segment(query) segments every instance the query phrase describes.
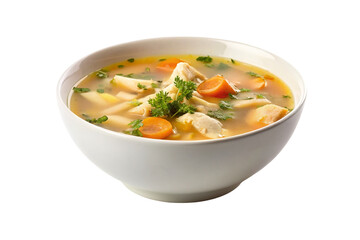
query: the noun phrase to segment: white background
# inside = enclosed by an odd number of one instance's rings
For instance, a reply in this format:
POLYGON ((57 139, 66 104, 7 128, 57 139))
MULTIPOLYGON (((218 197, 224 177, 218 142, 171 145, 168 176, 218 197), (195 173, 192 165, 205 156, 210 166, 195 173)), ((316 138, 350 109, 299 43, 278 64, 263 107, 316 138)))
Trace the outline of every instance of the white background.
POLYGON ((360 10, 355 1, 202 1, 85 1, 57 1, 1 1, 0 6, 0 67, 1 71, 0 104, 0 137, 1 141, 0 180, 0 239, 248 239, 360 239, 360 206, 359 188, 360 178, 359 135, 360 39, 359 34, 360 10), (62 123, 57 109, 55 90, 58 79, 68 66, 84 56, 104 47, 135 40, 164 36, 194 36, 220 38, 242 42, 268 50, 287 60, 301 73, 307 85, 308 95, 304 111, 294 135, 280 154, 269 165, 249 179, 228 195, 206 202, 183 204, 166 203, 145 199, 127 190, 123 185, 94 166, 75 146, 62 123))

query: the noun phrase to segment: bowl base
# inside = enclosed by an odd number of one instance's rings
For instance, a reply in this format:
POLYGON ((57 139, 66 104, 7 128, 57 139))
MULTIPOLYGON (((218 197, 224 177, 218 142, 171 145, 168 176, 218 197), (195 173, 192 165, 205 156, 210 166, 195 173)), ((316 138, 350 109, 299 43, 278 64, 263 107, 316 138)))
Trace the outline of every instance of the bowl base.
POLYGON ((170 202, 184 203, 187 202, 196 202, 208 200, 216 198, 224 195, 232 191, 240 185, 240 183, 236 183, 236 184, 220 189, 215 190, 211 191, 195 193, 177 194, 167 193, 151 192, 153 191, 144 190, 124 184, 127 188, 135 193, 144 197, 147 198, 159 201, 170 202))

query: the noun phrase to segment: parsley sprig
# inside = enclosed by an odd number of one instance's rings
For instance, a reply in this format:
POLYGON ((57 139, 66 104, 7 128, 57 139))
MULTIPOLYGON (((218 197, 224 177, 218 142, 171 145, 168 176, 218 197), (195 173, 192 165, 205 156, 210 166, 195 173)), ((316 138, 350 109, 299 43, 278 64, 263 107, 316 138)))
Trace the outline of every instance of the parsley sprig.
POLYGON ((148 100, 148 103, 153 107, 151 111, 151 115, 154 116, 158 117, 165 116, 169 116, 170 114, 170 106, 172 99, 172 98, 167 95, 169 94, 168 92, 160 91, 161 92, 157 93, 155 98, 152 98, 148 100))
POLYGON ((192 97, 192 93, 196 90, 196 84, 190 81, 184 81, 178 76, 175 77, 174 83, 178 90, 174 100, 170 97, 168 92, 162 91, 156 94, 155 98, 149 99, 148 102, 152 106, 151 115, 157 117, 168 117, 172 118, 175 117, 180 116, 186 113, 194 113, 196 110, 196 108, 183 102, 186 98, 188 100, 192 97))
POLYGON ((176 77, 174 81, 175 86, 178 88, 178 92, 175 99, 181 102, 186 98, 188 100, 192 97, 192 93, 196 90, 196 84, 193 82, 189 81, 185 81, 179 78, 181 77, 177 76, 176 77))

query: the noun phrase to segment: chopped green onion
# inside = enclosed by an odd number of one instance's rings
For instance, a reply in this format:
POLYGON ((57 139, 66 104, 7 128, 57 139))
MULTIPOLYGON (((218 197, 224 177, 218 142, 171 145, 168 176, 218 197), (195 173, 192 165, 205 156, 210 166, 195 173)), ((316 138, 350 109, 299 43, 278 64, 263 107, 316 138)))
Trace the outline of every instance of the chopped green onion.
POLYGON ((228 94, 230 99, 238 99, 238 97, 237 96, 230 93, 228 94))
POLYGON ((159 84, 153 83, 151 83, 152 88, 159 88, 160 87, 159 84))
POLYGON ((251 90, 250 89, 242 88, 238 90, 240 90, 240 92, 250 92, 251 90))
POLYGON ((221 109, 226 110, 232 109, 232 106, 230 102, 229 101, 225 101, 223 100, 219 102, 219 105, 221 109))
POLYGON ((142 104, 143 103, 137 100, 138 99, 134 99, 129 102, 129 103, 134 106, 138 106, 142 104))
POLYGON ((139 83, 138 82, 137 86, 140 90, 141 89, 147 90, 147 87, 146 86, 139 83))
POLYGON ((91 91, 89 88, 81 88, 73 87, 73 91, 77 93, 83 93, 91 91))
POLYGON ((213 59, 208 55, 209 56, 200 56, 195 60, 205 63, 211 63, 213 59))
POLYGON ((96 118, 90 119, 84 119, 87 121, 91 123, 98 124, 102 123, 108 120, 108 117, 105 115, 97 119, 96 118))
POLYGON ((263 76, 251 71, 245 73, 253 77, 264 78, 263 76))

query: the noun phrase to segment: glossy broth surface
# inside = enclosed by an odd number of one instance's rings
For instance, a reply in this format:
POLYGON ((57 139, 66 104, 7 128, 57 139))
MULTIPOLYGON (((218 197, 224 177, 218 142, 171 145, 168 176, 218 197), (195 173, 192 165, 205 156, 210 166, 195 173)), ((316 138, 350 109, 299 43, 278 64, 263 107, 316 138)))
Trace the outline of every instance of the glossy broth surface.
MULTIPOLYGON (((192 95, 218 106, 224 101, 230 104, 230 109, 219 109, 219 111, 231 117, 225 120, 214 118, 222 124, 222 132, 221 137, 233 136, 251 131, 267 125, 259 122, 253 122, 248 118, 256 109, 261 107, 265 104, 256 104, 246 107, 235 108, 231 104, 239 100, 267 99, 273 104, 291 111, 294 106, 293 95, 285 83, 276 76, 263 69, 231 59, 211 56, 211 63, 197 60, 199 56, 190 55, 160 56, 130 59, 104 67, 80 80, 75 86, 80 92, 72 91, 69 97, 69 107, 78 116, 101 127, 117 132, 131 134, 132 129, 129 123, 137 119, 142 120, 150 116, 132 113, 129 110, 142 104, 140 99, 163 90, 162 83, 170 78, 172 72, 160 70, 158 66, 164 59, 177 58, 187 63, 209 79, 217 75, 221 75, 236 88, 237 94, 233 94, 223 98, 203 96, 195 91, 192 95), (113 79, 117 75, 133 79, 153 80, 152 88, 148 88, 141 92, 135 92, 115 84, 113 79), (124 103, 131 105, 125 109, 106 114, 107 110, 124 103), (265 87, 259 89, 254 87, 253 82, 258 78, 263 79, 266 83, 265 87), (107 116, 107 120, 102 122, 97 120, 103 116, 107 116), (129 100, 132 96, 137 96, 133 99, 129 100)), ((165 139, 178 140, 193 140, 210 139, 193 125, 179 122, 178 117, 167 117, 173 128, 172 133, 165 139)), ((207 110, 198 104, 192 104, 207 116, 213 110, 207 110)), ((189 104, 193 101, 189 99, 189 104)))

